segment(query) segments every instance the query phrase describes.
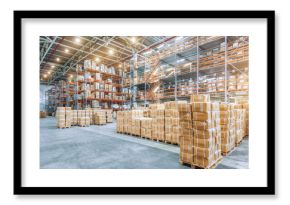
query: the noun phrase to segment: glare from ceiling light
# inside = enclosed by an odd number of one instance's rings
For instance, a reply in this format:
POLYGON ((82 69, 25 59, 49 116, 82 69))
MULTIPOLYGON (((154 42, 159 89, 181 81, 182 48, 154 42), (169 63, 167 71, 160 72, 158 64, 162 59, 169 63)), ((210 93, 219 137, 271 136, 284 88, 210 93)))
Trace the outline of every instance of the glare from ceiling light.
POLYGON ((163 45, 165 44, 162 44, 157 47, 159 49, 165 46, 163 45))
POLYGON ((65 53, 68 53, 70 51, 67 49, 65 49, 65 53))
POLYGON ((42 76, 45 78, 48 76, 45 74, 42 76))
POLYGON ((175 38, 175 41, 179 41, 180 40, 184 37, 182 36, 178 36, 180 37, 175 38))
POLYGON ((136 42, 136 38, 134 37, 132 37, 131 40, 132 43, 135 43, 136 42))
POLYGON ((56 58, 56 59, 59 63, 60 59, 60 58, 56 58))
POLYGON ((183 62, 185 59, 180 59, 176 61, 178 62, 177 63, 183 62))
POLYGON ((113 50, 109 50, 109 54, 112 55, 113 55, 114 51, 113 50))
POLYGON ((80 38, 78 37, 76 37, 75 40, 76 43, 80 43, 80 38))
POLYGON ((55 65, 52 65, 51 68, 55 68, 55 65))
POLYGON ((70 77, 72 78, 73 76, 71 73, 70 77))
POLYGON ((47 72, 48 76, 51 72, 49 71, 47 72))
POLYGON ((122 64, 119 64, 119 68, 123 67, 122 66, 122 64))
POLYGON ((100 60, 101 59, 97 57, 95 60, 97 61, 95 62, 99 62, 100 60))

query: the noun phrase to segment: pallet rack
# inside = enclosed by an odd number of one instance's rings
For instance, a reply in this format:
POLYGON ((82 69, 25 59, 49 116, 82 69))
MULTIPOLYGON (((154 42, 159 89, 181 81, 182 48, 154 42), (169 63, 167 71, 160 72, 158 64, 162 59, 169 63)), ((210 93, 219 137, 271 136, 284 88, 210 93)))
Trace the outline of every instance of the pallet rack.
POLYGON ((184 99, 188 100, 190 95, 194 93, 199 94, 206 93, 210 93, 212 99, 218 101, 231 102, 233 98, 239 96, 248 97, 248 67, 248 38, 237 36, 195 36, 193 37, 186 37, 181 41, 169 42, 165 49, 159 48, 159 55, 155 53, 150 56, 146 59, 150 68, 146 68, 143 61, 136 63, 139 67, 133 71, 138 73, 137 83, 134 79, 134 86, 138 88, 137 92, 136 101, 145 105, 147 101, 158 102, 163 101, 184 99), (233 76, 238 76, 241 75, 246 75, 244 88, 237 88, 232 81, 233 76), (150 75, 149 81, 143 79, 148 79, 150 75), (214 83, 213 79, 217 79, 214 83), (150 72, 145 71, 150 70, 150 72))

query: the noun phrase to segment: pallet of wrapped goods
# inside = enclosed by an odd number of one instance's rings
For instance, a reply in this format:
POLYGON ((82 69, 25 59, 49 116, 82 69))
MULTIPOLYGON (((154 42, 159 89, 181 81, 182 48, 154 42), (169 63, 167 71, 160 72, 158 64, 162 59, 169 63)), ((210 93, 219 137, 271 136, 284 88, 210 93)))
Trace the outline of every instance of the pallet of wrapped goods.
POLYGON ((175 144, 179 144, 179 133, 180 129, 179 124, 179 119, 178 104, 185 104, 188 102, 184 101, 173 101, 169 102, 165 102, 165 142, 168 143, 175 144))
POLYGON ((65 128, 65 107, 57 107, 56 113, 57 127, 60 128, 65 128))
POLYGON ((122 133, 124 133, 124 111, 118 111, 117 114, 117 132, 122 133))
POLYGON ((220 116, 221 136, 221 151, 223 155, 227 155, 228 154, 234 149, 235 145, 235 126, 234 109, 234 105, 232 104, 226 103, 222 103, 218 106, 220 106, 220 116))
POLYGON ((245 113, 244 126, 244 136, 249 136, 249 104, 247 103, 243 103, 243 109, 245 109, 245 113))
POLYGON ((78 110, 72 110, 72 124, 70 124, 74 126, 78 124, 78 120, 76 119, 78 119, 78 115, 76 114, 78 114, 78 110))
POLYGON ((190 101, 191 103, 196 102, 210 102, 210 95, 208 94, 204 94, 202 95, 191 95, 190 97, 190 101))
POLYGON ((244 123, 245 109, 243 109, 241 104, 236 104, 234 105, 234 109, 235 127, 235 145, 238 146, 241 142, 244 136, 244 123))
POLYGON ((78 126, 84 127, 85 125, 86 127, 86 115, 85 110, 79 110, 77 111, 78 119, 77 117, 78 121, 78 126))
POLYGON ((137 117, 139 118, 132 118, 132 129, 131 131, 132 135, 139 136, 141 136, 141 125, 142 117, 137 117))
POLYGON ((85 126, 90 126, 91 122, 91 118, 92 118, 91 114, 91 110, 85 110, 85 126))
POLYGON ((179 115, 179 122, 180 130, 179 128, 180 133, 179 137, 180 153, 180 163, 186 164, 190 164, 190 166, 193 162, 193 139, 194 135, 192 125, 191 111, 190 104, 186 103, 181 103, 183 104, 178 104, 177 107, 179 115))
POLYGON ((216 164, 220 161, 221 157, 221 139, 220 116, 220 108, 218 103, 213 103, 207 102, 207 98, 200 97, 196 97, 194 102, 191 103, 192 118, 193 134, 194 132, 193 143, 193 161, 191 165, 197 168, 214 168, 216 164))
POLYGON ((146 138, 151 139, 152 131, 152 118, 145 118, 145 117, 141 119, 141 137, 142 137, 146 138))
POLYGON ((101 110, 96 110, 94 116, 94 121, 96 125, 105 125, 106 123, 106 114, 105 110, 103 110, 99 109, 101 110))
POLYGON ((71 127, 72 119, 72 111, 70 107, 66 107, 65 114, 65 127, 67 128, 71 127))
POLYGON ((113 121, 113 111, 111 110, 106 110, 106 117, 107 123, 112 123, 113 121))
POLYGON ((40 111, 40 118, 46 118, 46 112, 44 111, 40 111))

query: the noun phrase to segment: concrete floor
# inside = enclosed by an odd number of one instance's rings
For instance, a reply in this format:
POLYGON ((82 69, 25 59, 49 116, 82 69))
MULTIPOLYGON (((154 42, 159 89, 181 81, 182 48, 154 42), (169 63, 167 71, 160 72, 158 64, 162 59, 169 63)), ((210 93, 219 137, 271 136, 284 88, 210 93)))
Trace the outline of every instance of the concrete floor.
MULTIPOLYGON (((66 129, 60 129, 56 128, 56 123, 55 118, 49 117, 40 120, 40 168, 47 169, 112 169, 188 169, 188 167, 184 166, 179 163, 179 146, 166 144, 144 139, 116 133, 116 123, 111 123, 101 126, 93 125, 89 127, 73 127, 66 129)), ((221 163, 216 167, 222 169, 239 169, 248 168, 248 139, 245 139, 239 147, 234 150, 231 154, 223 158, 221 163)))

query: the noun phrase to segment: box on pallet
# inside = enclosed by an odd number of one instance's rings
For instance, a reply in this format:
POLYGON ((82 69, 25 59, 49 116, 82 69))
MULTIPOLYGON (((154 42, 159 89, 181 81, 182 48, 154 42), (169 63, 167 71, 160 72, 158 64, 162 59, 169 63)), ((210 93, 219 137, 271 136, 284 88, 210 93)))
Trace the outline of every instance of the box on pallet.
POLYGON ((95 110, 94 115, 94 123, 97 125, 102 125, 106 124, 106 111, 101 109, 97 110, 95 110))

